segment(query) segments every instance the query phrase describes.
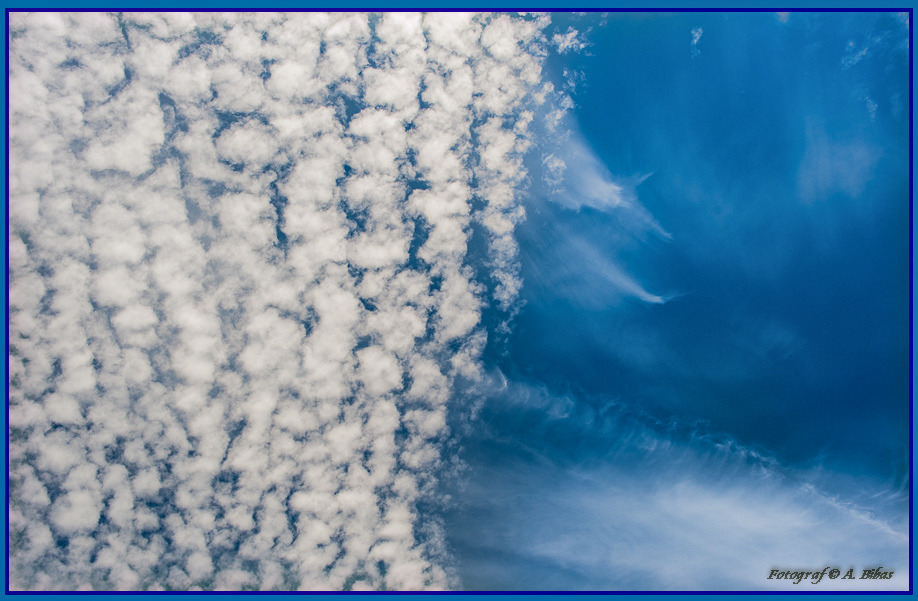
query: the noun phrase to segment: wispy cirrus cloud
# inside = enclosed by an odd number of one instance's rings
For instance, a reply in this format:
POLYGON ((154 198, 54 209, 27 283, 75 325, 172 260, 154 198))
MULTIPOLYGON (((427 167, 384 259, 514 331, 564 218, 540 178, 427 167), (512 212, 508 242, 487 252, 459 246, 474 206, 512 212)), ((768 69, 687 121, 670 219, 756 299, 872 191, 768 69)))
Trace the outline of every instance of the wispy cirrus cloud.
POLYGON ((460 572, 467 587, 478 589, 549 590, 709 590, 728 591, 901 590, 908 587, 908 553, 907 494, 885 492, 885 484, 864 477, 847 479, 816 469, 795 469, 723 435, 707 431, 703 425, 678 422, 658 423, 613 400, 588 398, 574 392, 558 393, 542 384, 513 380, 494 372, 486 382, 482 421, 490 426, 472 433, 478 453, 469 455, 471 475, 448 522, 448 533, 467 561, 460 572), (822 572, 825 567, 841 570, 834 579, 827 574, 817 582, 770 578, 771 570, 822 572), (882 567, 893 576, 883 580, 861 579, 864 569, 882 567), (841 578, 852 568, 855 579, 841 578))
POLYGON ((548 212, 560 210, 565 214, 580 214, 586 211, 597 211, 603 215, 603 220, 616 224, 613 238, 598 239, 561 219, 539 222, 539 230, 532 233, 540 240, 529 245, 529 251, 541 268, 529 275, 530 282, 543 286, 548 292, 585 306, 615 305, 625 298, 635 298, 647 303, 662 304, 674 295, 650 293, 627 268, 617 253, 635 242, 653 238, 668 240, 672 237, 638 199, 637 187, 652 174, 614 176, 587 139, 572 113, 574 103, 569 95, 550 86, 546 90, 547 100, 540 111, 540 137, 541 161, 538 168, 543 179, 534 186, 537 198, 530 200, 530 205, 542 212, 540 196, 548 202, 543 210, 548 212))
POLYGON ((691 47, 692 57, 694 58, 700 55, 701 51, 698 46, 700 42, 703 35, 703 28, 699 26, 692 29, 691 34, 691 47))

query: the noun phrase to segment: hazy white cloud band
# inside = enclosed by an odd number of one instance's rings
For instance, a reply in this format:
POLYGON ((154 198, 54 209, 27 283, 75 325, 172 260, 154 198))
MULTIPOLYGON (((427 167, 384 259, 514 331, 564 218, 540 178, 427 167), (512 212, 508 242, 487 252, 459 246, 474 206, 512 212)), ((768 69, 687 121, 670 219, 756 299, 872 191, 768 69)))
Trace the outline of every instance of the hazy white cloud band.
POLYGON ((12 14, 10 18, 10 218, 9 233, 10 303, 10 586, 14 589, 423 589, 455 586, 444 566, 443 529, 419 516, 418 504, 431 497, 446 435, 447 404, 456 378, 478 379, 485 332, 479 321, 484 303, 512 309, 520 286, 514 227, 524 216, 519 198, 533 106, 539 101, 545 17, 442 14, 12 14), (476 281, 466 259, 473 228, 486 233, 491 282, 476 281))
POLYGON ((659 423, 634 415, 616 403, 594 407, 573 396, 554 394, 544 386, 509 381, 498 371, 482 382, 488 390, 485 411, 510 414, 533 439, 500 432, 491 443, 504 451, 500 460, 476 465, 479 475, 463 491, 466 513, 476 515, 480 525, 473 533, 457 527, 450 540, 471 550, 464 570, 473 586, 489 588, 498 583, 516 590, 735 591, 780 590, 793 592, 907 590, 909 586, 908 494, 883 482, 861 476, 847 476, 822 467, 792 468, 729 437, 713 434, 691 424, 659 423), (839 577, 815 579, 768 578, 773 568, 781 572, 821 571, 825 568, 840 570, 839 577), (865 570, 880 567, 891 575, 886 579, 860 579, 865 570), (552 444, 591 449, 582 455, 558 453, 552 444), (851 569, 854 578, 842 578, 851 569))

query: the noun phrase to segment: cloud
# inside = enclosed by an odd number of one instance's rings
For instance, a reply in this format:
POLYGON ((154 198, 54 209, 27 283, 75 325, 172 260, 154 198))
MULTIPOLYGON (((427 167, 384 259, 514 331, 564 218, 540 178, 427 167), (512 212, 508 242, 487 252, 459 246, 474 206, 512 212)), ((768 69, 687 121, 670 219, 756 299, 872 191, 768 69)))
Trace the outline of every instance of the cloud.
POLYGON ((750 476, 724 477, 722 483, 699 482, 696 470, 711 473, 711 466, 688 467, 682 477, 671 475, 665 479, 650 469, 634 480, 613 470, 553 483, 568 494, 543 496, 543 509, 529 519, 545 519, 547 515, 568 516, 516 547, 532 549, 535 557, 585 574, 586 579, 601 579, 603 574, 616 575, 605 580, 611 589, 686 590, 798 590, 803 587, 791 580, 768 580, 772 569, 819 572, 826 566, 846 571, 853 566, 858 577, 865 568, 883 566, 896 573, 891 581, 855 582, 825 578, 818 586, 805 582, 808 590, 902 590, 908 587, 907 532, 892 528, 864 513, 839 506, 822 495, 789 485, 771 484, 750 476), (838 552, 841 548, 857 549, 847 553, 838 552), (867 547, 859 543, 864 540, 872 541, 867 547))
POLYGON ((350 14, 14 13, 10 21, 10 587, 29 590, 288 589, 438 589, 452 586, 441 525, 424 507, 439 504, 435 485, 444 460, 447 409, 457 378, 478 378, 486 335, 480 316, 486 303, 512 310, 521 286, 514 229, 522 219, 523 156, 531 145, 532 108, 541 85, 547 17, 476 14, 350 14), (492 278, 484 282, 468 265, 472 231, 483 233, 492 278))
POLYGON ((692 29, 691 34, 691 42, 692 58, 697 57, 701 52, 698 46, 700 41, 703 34, 703 27, 697 27, 692 29))
POLYGON ((574 107, 570 97, 551 88, 546 91, 546 101, 539 110, 536 122, 540 139, 541 161, 536 165, 543 178, 534 187, 536 193, 529 203, 538 213, 560 213, 555 219, 536 218, 537 226, 532 226, 533 241, 527 252, 531 264, 536 266, 529 275, 529 282, 551 296, 562 297, 579 305, 594 308, 619 304, 623 298, 634 298, 657 305, 665 302, 672 296, 648 292, 634 275, 629 273, 622 256, 624 250, 651 237, 669 240, 671 236, 638 200, 637 188, 650 174, 615 177, 585 136, 570 111, 574 107), (591 229, 597 224, 610 226, 599 235, 591 229), (539 197, 549 201, 544 206, 539 197))
POLYGON ((466 562, 461 575, 467 588, 498 590, 786 590, 902 590, 908 588, 908 549, 907 496, 899 492, 885 499, 882 484, 863 478, 834 483, 817 470, 794 470, 732 440, 677 423, 657 424, 632 414, 615 402, 598 403, 574 394, 557 394, 541 385, 509 380, 497 373, 489 380, 482 420, 489 428, 478 428, 469 447, 488 450, 482 457, 470 452, 470 477, 449 529, 466 562), (857 580, 832 579, 827 576, 817 584, 767 578, 773 569, 821 572, 826 567, 855 571, 857 580), (880 566, 894 574, 890 580, 859 580, 863 570, 880 566), (500 571, 489 567, 499 560, 500 571))
POLYGON ((556 91, 552 85, 544 90, 546 101, 540 108, 536 121, 540 138, 542 186, 535 188, 550 201, 567 209, 576 211, 587 208, 616 216, 635 229, 652 231, 661 236, 668 238, 668 234, 638 201, 636 188, 652 174, 613 175, 609 168, 584 134, 579 124, 571 112, 574 107, 573 101, 567 94, 556 91))
POLYGON ((842 194, 852 199, 860 197, 866 185, 873 177, 875 168, 881 156, 880 150, 868 142, 831 139, 819 126, 812 124, 807 128, 805 151, 797 175, 797 191, 801 199, 809 203, 827 200, 836 194, 842 194))
POLYGON ((617 305, 627 298, 636 299, 646 303, 661 304, 668 300, 668 296, 651 293, 631 274, 626 269, 623 258, 615 255, 629 243, 623 240, 610 244, 609 240, 600 240, 587 233, 580 233, 575 224, 560 222, 542 228, 543 243, 537 248, 528 251, 530 263, 541 267, 529 276, 530 285, 540 288, 545 295, 563 298, 580 306, 592 309, 617 305))
POLYGON ((847 69, 862 61, 867 55, 871 46, 869 43, 861 48, 858 49, 853 41, 849 41, 847 47, 847 51, 841 62, 843 69, 847 69))
POLYGON ((559 150, 560 156, 550 155, 546 157, 550 174, 560 180, 556 188, 558 201, 569 208, 575 209, 585 206, 607 211, 630 203, 633 198, 633 193, 626 189, 622 184, 614 182, 607 168, 589 147, 584 139, 579 135, 570 137, 559 150))
POLYGON ((559 53, 563 54, 569 52, 578 52, 584 49, 588 44, 580 39, 580 32, 570 27, 567 32, 563 34, 558 33, 552 36, 552 42, 559 53))
POLYGON ((908 13, 890 13, 882 15, 884 22, 857 41, 850 38, 845 46, 845 52, 841 59, 842 70, 845 71, 865 61, 871 62, 887 56, 891 51, 897 54, 906 54, 908 50, 908 43, 903 36, 909 25, 908 13))

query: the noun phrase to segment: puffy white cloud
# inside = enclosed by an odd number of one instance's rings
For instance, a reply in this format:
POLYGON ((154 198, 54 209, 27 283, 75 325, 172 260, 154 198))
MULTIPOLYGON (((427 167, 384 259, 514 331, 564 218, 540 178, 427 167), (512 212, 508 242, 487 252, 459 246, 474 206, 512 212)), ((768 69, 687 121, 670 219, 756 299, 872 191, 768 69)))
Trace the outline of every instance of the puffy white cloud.
POLYGON ((563 34, 558 33, 552 36, 552 41, 559 53, 576 52, 583 49, 588 45, 584 41, 580 39, 580 32, 570 27, 567 32, 563 34))
POLYGON ((164 138, 162 116, 156 94, 151 90, 138 90, 127 85, 123 92, 112 97, 110 101, 91 108, 83 113, 91 140, 83 154, 87 167, 92 170, 123 170, 134 176, 139 175, 151 167, 152 153, 162 145, 164 138))
POLYGON ((250 121, 241 125, 234 125, 222 133, 216 142, 218 156, 234 163, 247 163, 261 166, 271 160, 277 151, 277 145, 271 132, 256 122, 250 121))
POLYGON ((493 301, 509 312, 520 286, 513 229, 523 216, 520 185, 540 79, 546 19, 506 15, 414 14, 11 13, 10 22, 10 471, 11 587, 19 589, 438 589, 452 586, 439 525, 419 510, 422 501, 434 501, 454 379, 478 377, 485 338, 481 307, 493 301), (473 229, 485 231, 494 282, 480 282, 468 263, 473 229))

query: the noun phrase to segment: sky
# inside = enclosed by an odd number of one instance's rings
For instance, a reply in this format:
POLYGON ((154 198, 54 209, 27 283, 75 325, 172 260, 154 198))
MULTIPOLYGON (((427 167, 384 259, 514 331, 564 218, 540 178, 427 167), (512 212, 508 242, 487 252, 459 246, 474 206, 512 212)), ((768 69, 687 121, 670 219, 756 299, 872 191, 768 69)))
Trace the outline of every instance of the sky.
POLYGON ((602 591, 901 590, 909 588, 909 264, 909 15, 890 13, 692 13, 543 14, 11 13, 9 29, 9 588, 21 590, 488 590, 602 591), (862 570, 883 566, 889 579, 769 580, 772 571, 862 570))

